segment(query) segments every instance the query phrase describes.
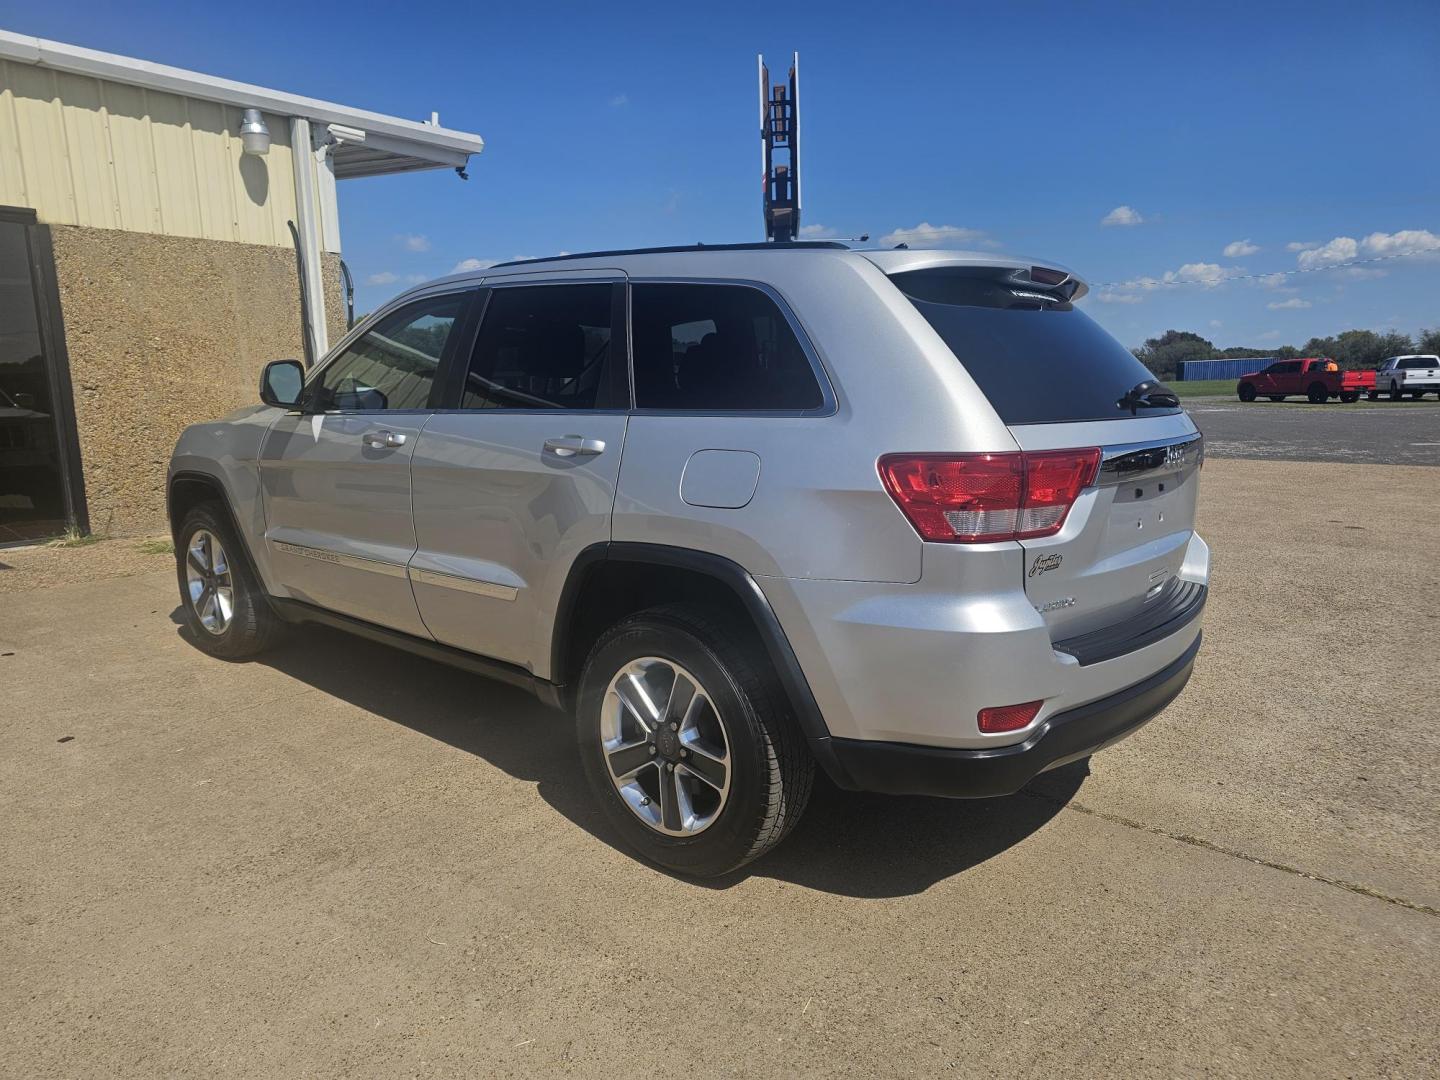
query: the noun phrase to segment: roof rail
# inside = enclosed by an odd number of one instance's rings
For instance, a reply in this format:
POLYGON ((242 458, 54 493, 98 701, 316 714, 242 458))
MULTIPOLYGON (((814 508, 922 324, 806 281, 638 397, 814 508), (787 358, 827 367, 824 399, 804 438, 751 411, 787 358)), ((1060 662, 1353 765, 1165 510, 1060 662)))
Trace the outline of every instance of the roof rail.
POLYGON ((846 244, 835 241, 789 241, 785 242, 758 242, 727 244, 703 244, 608 250, 574 253, 534 259, 512 260, 495 264, 490 269, 537 263, 628 255, 692 252, 705 251, 746 251, 811 249, 850 250, 846 244))

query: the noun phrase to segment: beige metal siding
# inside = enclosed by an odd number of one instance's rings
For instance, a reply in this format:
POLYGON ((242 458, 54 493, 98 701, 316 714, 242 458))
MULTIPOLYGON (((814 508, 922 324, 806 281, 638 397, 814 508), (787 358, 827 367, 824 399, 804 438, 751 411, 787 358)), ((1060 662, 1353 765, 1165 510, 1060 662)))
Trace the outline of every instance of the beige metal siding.
POLYGON ((13 61, 0 61, 0 204, 34 207, 43 222, 289 247, 293 246, 286 222, 297 218, 288 118, 265 114, 272 145, 267 157, 243 156, 238 131, 241 109, 13 61))

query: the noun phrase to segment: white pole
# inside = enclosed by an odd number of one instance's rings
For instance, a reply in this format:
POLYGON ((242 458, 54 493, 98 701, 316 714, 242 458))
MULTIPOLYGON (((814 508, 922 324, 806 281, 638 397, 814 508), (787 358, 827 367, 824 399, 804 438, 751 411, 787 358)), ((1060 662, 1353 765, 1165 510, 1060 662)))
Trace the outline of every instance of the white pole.
POLYGON ((323 253, 318 216, 315 150, 312 145, 310 123, 306 118, 292 117, 291 122, 291 147, 297 209, 297 227, 304 270, 303 288, 310 324, 307 328, 317 363, 329 350, 323 282, 323 253))

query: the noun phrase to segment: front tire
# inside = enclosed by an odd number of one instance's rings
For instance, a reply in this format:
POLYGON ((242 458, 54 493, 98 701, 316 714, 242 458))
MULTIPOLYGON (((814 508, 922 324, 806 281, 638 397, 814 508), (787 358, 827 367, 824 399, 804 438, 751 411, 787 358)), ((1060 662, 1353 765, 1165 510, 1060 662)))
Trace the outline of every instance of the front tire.
POLYGON ((673 604, 640 612, 608 630, 593 647, 581 677, 576 713, 578 743, 586 776, 608 819, 630 847, 651 862, 685 875, 708 877, 734 871, 777 845, 796 824, 809 798, 816 769, 773 674, 747 633, 720 614, 673 604))
POLYGON ((201 503, 188 512, 178 532, 176 546, 177 575, 186 622, 195 643, 204 651, 227 660, 246 659, 262 652, 273 644, 283 625, 269 606, 223 508, 217 503, 201 503))
POLYGON ((1248 403, 1255 401, 1257 395, 1255 387, 1251 384, 1243 383, 1238 388, 1238 397, 1240 401, 1248 403))

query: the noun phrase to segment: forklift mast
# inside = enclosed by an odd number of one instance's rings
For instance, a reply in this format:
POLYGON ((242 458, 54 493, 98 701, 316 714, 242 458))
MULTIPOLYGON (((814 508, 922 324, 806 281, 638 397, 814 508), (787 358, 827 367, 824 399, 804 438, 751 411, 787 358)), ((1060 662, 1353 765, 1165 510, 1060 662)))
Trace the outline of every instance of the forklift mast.
POLYGON ((763 211, 767 241, 789 242, 798 238, 800 226, 801 200, 799 154, 798 52, 794 54, 787 83, 770 84, 769 71, 762 55, 758 56, 759 93, 763 179, 763 211))

